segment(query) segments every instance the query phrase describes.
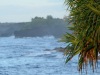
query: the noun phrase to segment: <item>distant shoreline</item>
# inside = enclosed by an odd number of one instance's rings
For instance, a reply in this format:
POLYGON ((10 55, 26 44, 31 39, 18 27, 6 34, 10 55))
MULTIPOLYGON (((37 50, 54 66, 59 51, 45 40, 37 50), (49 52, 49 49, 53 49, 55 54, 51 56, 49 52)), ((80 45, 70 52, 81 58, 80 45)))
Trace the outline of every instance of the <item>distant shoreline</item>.
POLYGON ((51 16, 47 16, 47 18, 39 17, 32 18, 30 22, 26 22, 16 23, 0 23, 0 37, 8 37, 13 35, 17 38, 18 36, 18 38, 29 37, 42 37, 48 35, 52 35, 58 38, 62 36, 67 32, 71 33, 70 32, 67 28, 68 24, 69 26, 68 22, 69 22, 67 18, 66 17, 66 21, 65 23, 65 19, 55 18, 54 18, 51 16))

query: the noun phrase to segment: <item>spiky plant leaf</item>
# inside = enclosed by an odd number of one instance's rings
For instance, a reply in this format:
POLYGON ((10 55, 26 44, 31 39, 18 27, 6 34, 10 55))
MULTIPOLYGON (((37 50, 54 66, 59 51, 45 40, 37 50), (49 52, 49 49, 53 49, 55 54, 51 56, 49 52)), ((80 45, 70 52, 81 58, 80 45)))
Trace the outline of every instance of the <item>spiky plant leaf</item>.
POLYGON ((94 67, 96 67, 96 63, 98 62, 98 55, 100 52, 100 0, 65 0, 65 4, 69 6, 70 13, 70 17, 72 25, 68 28, 74 32, 71 34, 67 33, 65 36, 66 39, 65 42, 70 42, 71 45, 68 45, 66 48, 67 52, 66 50, 66 55, 67 57, 66 62, 70 61, 70 59, 72 59, 75 55, 79 55, 78 65, 79 67, 79 71, 83 71, 82 70, 84 66, 86 68, 88 63, 89 63, 93 70, 94 72, 94 67))

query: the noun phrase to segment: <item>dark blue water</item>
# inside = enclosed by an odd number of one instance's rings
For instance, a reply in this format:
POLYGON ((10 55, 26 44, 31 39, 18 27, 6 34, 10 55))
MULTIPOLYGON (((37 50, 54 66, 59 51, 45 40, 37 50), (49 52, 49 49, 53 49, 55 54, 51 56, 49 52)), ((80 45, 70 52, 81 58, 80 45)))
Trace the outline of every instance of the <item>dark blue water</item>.
MULTIPOLYGON (((0 75, 79 75, 79 72, 77 70, 77 56, 71 61, 67 64, 65 64, 65 56, 60 52, 55 51, 57 50, 53 50, 57 47, 65 47, 67 44, 59 42, 58 43, 58 39, 54 38, 53 36, 45 37, 26 38, 14 38, 14 36, 10 37, 6 37, 0 38, 0 75)), ((90 71, 89 75, 99 75, 100 71, 98 69, 95 74, 90 71)), ((86 75, 85 73, 82 75, 86 75)))

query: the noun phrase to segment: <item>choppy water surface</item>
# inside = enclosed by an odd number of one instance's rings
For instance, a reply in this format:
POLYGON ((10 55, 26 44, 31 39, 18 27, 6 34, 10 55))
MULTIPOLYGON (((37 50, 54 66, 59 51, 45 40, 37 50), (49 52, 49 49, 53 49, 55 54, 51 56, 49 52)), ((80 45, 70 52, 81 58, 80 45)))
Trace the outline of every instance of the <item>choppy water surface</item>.
MULTIPOLYGON (((61 43, 57 42, 58 40, 59 39, 55 39, 52 35, 51 37, 43 37, 27 38, 22 38, 6 37, 0 38, 0 75, 79 75, 78 71, 77 70, 77 58, 75 58, 67 64, 65 64, 65 58, 61 52, 57 52, 54 50, 53 49, 57 47, 65 47, 66 45, 65 43, 61 43)), ((91 73, 91 72, 88 74, 93 75, 99 75, 100 70, 95 73, 91 73)), ((84 75, 86 75, 85 73, 84 75)))

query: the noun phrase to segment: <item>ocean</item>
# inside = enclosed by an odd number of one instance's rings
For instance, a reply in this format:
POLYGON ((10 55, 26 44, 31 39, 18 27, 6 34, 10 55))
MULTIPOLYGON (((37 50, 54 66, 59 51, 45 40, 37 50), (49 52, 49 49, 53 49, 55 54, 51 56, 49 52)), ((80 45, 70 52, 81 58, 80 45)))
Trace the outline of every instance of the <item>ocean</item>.
MULTIPOLYGON (((80 75, 77 68, 77 60, 78 60, 77 56, 72 59, 69 63, 65 64, 66 56, 61 52, 59 52, 53 49, 61 47, 63 48, 67 46, 67 44, 63 42, 57 42, 60 40, 52 36, 36 37, 19 38, 16 38, 13 36, 10 37, 0 37, 0 75, 80 75)), ((98 70, 94 73, 91 72, 91 70, 89 70, 89 74, 88 73, 87 75, 96 75, 100 75, 100 71, 98 70)), ((85 75, 87 74, 85 72, 82 74, 85 75)))

